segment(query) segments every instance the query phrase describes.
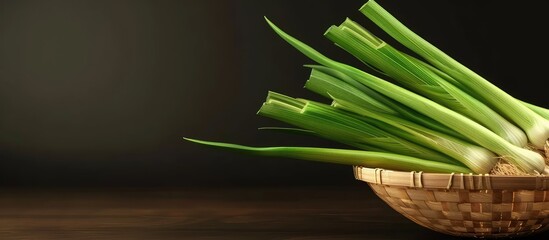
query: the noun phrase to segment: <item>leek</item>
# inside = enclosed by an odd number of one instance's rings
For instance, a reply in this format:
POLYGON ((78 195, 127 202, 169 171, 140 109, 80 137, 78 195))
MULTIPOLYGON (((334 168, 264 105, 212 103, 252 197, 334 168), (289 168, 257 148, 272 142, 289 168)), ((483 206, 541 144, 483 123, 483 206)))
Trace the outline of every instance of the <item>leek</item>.
POLYGON ((452 58, 413 32, 373 0, 369 0, 359 9, 362 13, 396 40, 422 57, 433 65, 457 80, 471 91, 478 95, 481 99, 507 118, 511 120, 525 132, 531 144, 542 150, 549 136, 549 121, 522 104, 522 103, 481 76, 452 58))
POLYGON ((458 138, 465 139, 462 135, 451 129, 416 111, 385 96, 380 94, 348 76, 342 73, 324 66, 316 65, 311 65, 312 70, 310 76, 305 85, 306 88, 314 92, 329 98, 335 97, 360 105, 365 108, 370 108, 404 118, 413 121, 439 132, 447 134, 458 138), (387 111, 387 108, 395 111, 387 111))
POLYGON ((363 166, 373 168, 380 168, 404 171, 419 171, 449 173, 472 173, 470 169, 456 165, 421 159, 399 154, 368 151, 340 149, 307 147, 253 147, 235 144, 200 140, 188 138, 183 139, 205 145, 240 151, 247 153, 261 156, 282 157, 339 164, 363 166))
MULTIPOLYGON (((363 150, 382 149, 387 152, 392 152, 415 157, 459 165, 459 163, 446 155, 407 140, 408 139, 414 139, 410 135, 407 138, 399 137, 387 131, 388 127, 380 128, 355 116, 323 104, 303 99, 297 99, 273 92, 269 92, 267 99, 258 112, 258 114, 276 119, 305 129, 310 130, 323 137, 345 143, 352 146, 360 146, 363 150)), ((370 121, 376 121, 371 118, 370 121)))
POLYGON ((422 65, 417 64, 383 41, 364 29, 357 23, 347 19, 338 27, 332 26, 325 34, 328 38, 353 55, 363 61, 381 70, 388 76, 410 89, 429 98, 480 123, 502 137, 515 145, 523 147, 527 145, 527 138, 525 134, 522 130, 511 123, 483 103, 476 99, 457 87, 449 83, 426 67, 422 65))
MULTIPOLYGON (((364 116, 366 122, 370 122, 375 125, 381 123, 390 125, 392 127, 382 126, 378 126, 396 135, 407 139, 427 147, 444 153, 466 165, 475 172, 486 173, 491 170, 498 160, 497 156, 492 152, 479 146, 445 134, 423 126, 396 115, 381 111, 360 100, 356 100, 351 97, 356 90, 340 81, 337 77, 321 73, 317 70, 313 69, 309 80, 307 86, 316 86, 312 88, 319 92, 325 91, 330 93, 330 97, 334 100, 333 106, 364 116), (367 120, 371 118, 378 120, 376 121, 367 120), (323 83, 332 83, 330 84, 321 84, 323 83), (410 135, 401 135, 405 133, 410 135)), ((344 78, 344 74, 341 73, 336 75, 344 78)))

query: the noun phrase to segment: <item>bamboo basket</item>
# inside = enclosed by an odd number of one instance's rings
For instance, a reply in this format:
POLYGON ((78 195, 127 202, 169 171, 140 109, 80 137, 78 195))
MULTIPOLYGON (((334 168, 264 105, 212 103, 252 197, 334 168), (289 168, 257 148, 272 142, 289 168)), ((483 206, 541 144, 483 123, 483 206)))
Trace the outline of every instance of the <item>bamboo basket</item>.
POLYGON ((490 238, 511 237, 523 236, 538 233, 549 229, 549 176, 494 176, 488 175, 448 174, 395 171, 354 166, 354 174, 356 179, 367 183, 377 195, 392 208, 409 219, 422 226, 441 233, 462 237, 490 238))

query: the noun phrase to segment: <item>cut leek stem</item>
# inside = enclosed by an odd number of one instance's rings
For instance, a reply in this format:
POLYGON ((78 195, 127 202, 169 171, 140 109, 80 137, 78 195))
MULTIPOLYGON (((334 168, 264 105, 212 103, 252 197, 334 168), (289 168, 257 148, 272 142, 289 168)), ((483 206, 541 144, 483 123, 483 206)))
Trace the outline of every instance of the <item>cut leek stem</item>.
POLYGON ((355 103, 363 107, 372 109, 401 117, 425 126, 439 132, 447 134, 463 140, 467 140, 464 136, 424 115, 373 90, 350 77, 336 70, 320 65, 309 65, 312 69, 310 77, 305 84, 305 88, 324 96, 333 100, 333 97, 355 103), (394 111, 386 111, 387 107, 394 111), (381 103, 382 107, 379 106, 381 103))
POLYGON ((523 147, 527 146, 527 136, 522 130, 511 123, 480 101, 471 96, 464 91, 448 82, 438 75, 422 65, 417 64, 385 42, 375 36, 358 24, 350 19, 346 19, 339 27, 331 26, 324 35, 336 44, 362 61, 371 65, 382 71, 388 76, 397 81, 402 85, 451 109, 460 113, 474 120, 483 125, 508 141, 518 146, 523 147))
MULTIPOLYGON (((334 95, 343 97, 348 101, 357 103, 359 105, 379 111, 394 115, 399 114, 394 109, 389 107, 379 100, 383 97, 382 95, 368 88, 367 87, 368 92, 366 93, 352 86, 341 80, 335 78, 320 70, 321 68, 316 66, 312 66, 311 74, 305 84, 305 88, 328 98, 334 95)), ((324 71, 328 71, 324 66, 324 71)))
POLYGON ((276 119, 304 129, 310 130, 323 137, 344 143, 354 146, 359 146, 366 150, 371 150, 370 146, 378 149, 382 149, 386 152, 390 152, 407 155, 420 158, 460 165, 462 164, 447 155, 425 147, 412 142, 413 136, 409 136, 405 138, 395 136, 387 131, 362 120, 345 112, 327 105, 303 99, 297 99, 273 92, 269 92, 267 99, 258 112, 258 114, 276 119))
MULTIPOLYGON (((486 149, 470 143, 442 133, 407 120, 398 115, 391 114, 380 110, 369 104, 362 101, 355 100, 352 96, 356 89, 353 89, 337 78, 333 76, 319 72, 313 68, 308 84, 310 88, 312 84, 314 90, 321 92, 329 92, 329 97, 334 100, 333 106, 364 116, 364 121, 376 125, 380 128, 386 130, 395 135, 413 141, 426 147, 440 151, 463 163, 476 173, 487 173, 491 170, 498 160, 497 156, 492 152, 486 149), (407 133, 413 136, 405 135, 400 134, 407 133), (375 119, 378 121, 373 121, 369 119, 375 119), (386 124, 392 125, 388 128, 386 124)), ((341 73, 335 75, 342 77, 349 77, 341 73)))
POLYGON ((369 109, 358 106, 351 103, 335 99, 334 106, 373 118, 390 125, 399 130, 399 132, 391 132, 399 137, 399 133, 405 132, 411 134, 415 137, 416 142, 430 148, 443 152, 462 163, 476 173, 486 173, 490 172, 499 159, 496 154, 484 148, 432 130, 403 119, 390 115, 373 111, 369 109))
POLYGON ((328 58, 312 48, 289 35, 283 31, 266 18, 268 23, 278 35, 305 55, 320 64, 337 70, 342 72, 374 90, 434 119, 442 124, 459 132, 481 146, 490 150, 509 161, 528 173, 540 173, 544 171, 545 165, 545 160, 539 153, 523 148, 517 146, 510 143, 485 127, 470 119, 437 103, 403 88, 343 63, 337 62, 328 58))
POLYGON ((403 171, 418 171, 438 173, 472 173, 469 168, 439 162, 426 160, 398 154, 368 151, 327 148, 303 147, 253 147, 235 144, 199 140, 188 138, 183 139, 200 144, 205 145, 240 151, 254 155, 276 157, 281 157, 331 163, 347 165, 361 166, 373 168, 380 168, 403 171))
POLYGON ((482 97, 481 101, 488 103, 493 108, 507 118, 511 120, 526 133, 531 144, 542 150, 549 136, 549 121, 527 107, 526 107, 519 101, 471 70, 449 56, 416 34, 399 21, 377 3, 373 0, 370 0, 359 9, 362 13, 396 40, 422 57, 433 65, 459 81, 465 86, 478 95, 482 97))

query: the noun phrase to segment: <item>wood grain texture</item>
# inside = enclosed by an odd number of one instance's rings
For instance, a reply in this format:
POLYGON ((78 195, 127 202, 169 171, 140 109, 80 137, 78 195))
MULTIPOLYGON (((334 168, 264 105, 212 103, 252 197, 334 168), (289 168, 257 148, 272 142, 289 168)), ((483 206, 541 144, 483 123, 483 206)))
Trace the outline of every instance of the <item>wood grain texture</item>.
MULTIPOLYGON (((390 208, 376 196, 366 184, 359 184, 348 187, 296 187, 231 188, 169 189, 76 189, 71 190, 49 189, 0 189, 0 239, 159 239, 237 239, 241 240, 254 239, 318 240, 333 239, 458 239, 434 232, 410 221, 390 208)), ((549 234, 543 233, 530 239, 547 239, 549 234)))

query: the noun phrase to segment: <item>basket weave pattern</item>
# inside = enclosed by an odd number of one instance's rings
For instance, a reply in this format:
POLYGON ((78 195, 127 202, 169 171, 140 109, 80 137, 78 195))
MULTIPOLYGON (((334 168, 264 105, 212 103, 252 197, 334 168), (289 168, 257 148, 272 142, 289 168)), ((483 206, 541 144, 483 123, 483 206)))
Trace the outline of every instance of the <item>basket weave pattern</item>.
POLYGON ((547 187, 548 177, 519 177, 478 175, 426 174, 412 172, 401 172, 359 167, 355 167, 355 177, 359 180, 365 181, 379 197, 395 210, 409 219, 420 225, 439 232, 451 235, 465 237, 482 237, 489 238, 522 236, 540 232, 549 229, 549 191, 547 187))

